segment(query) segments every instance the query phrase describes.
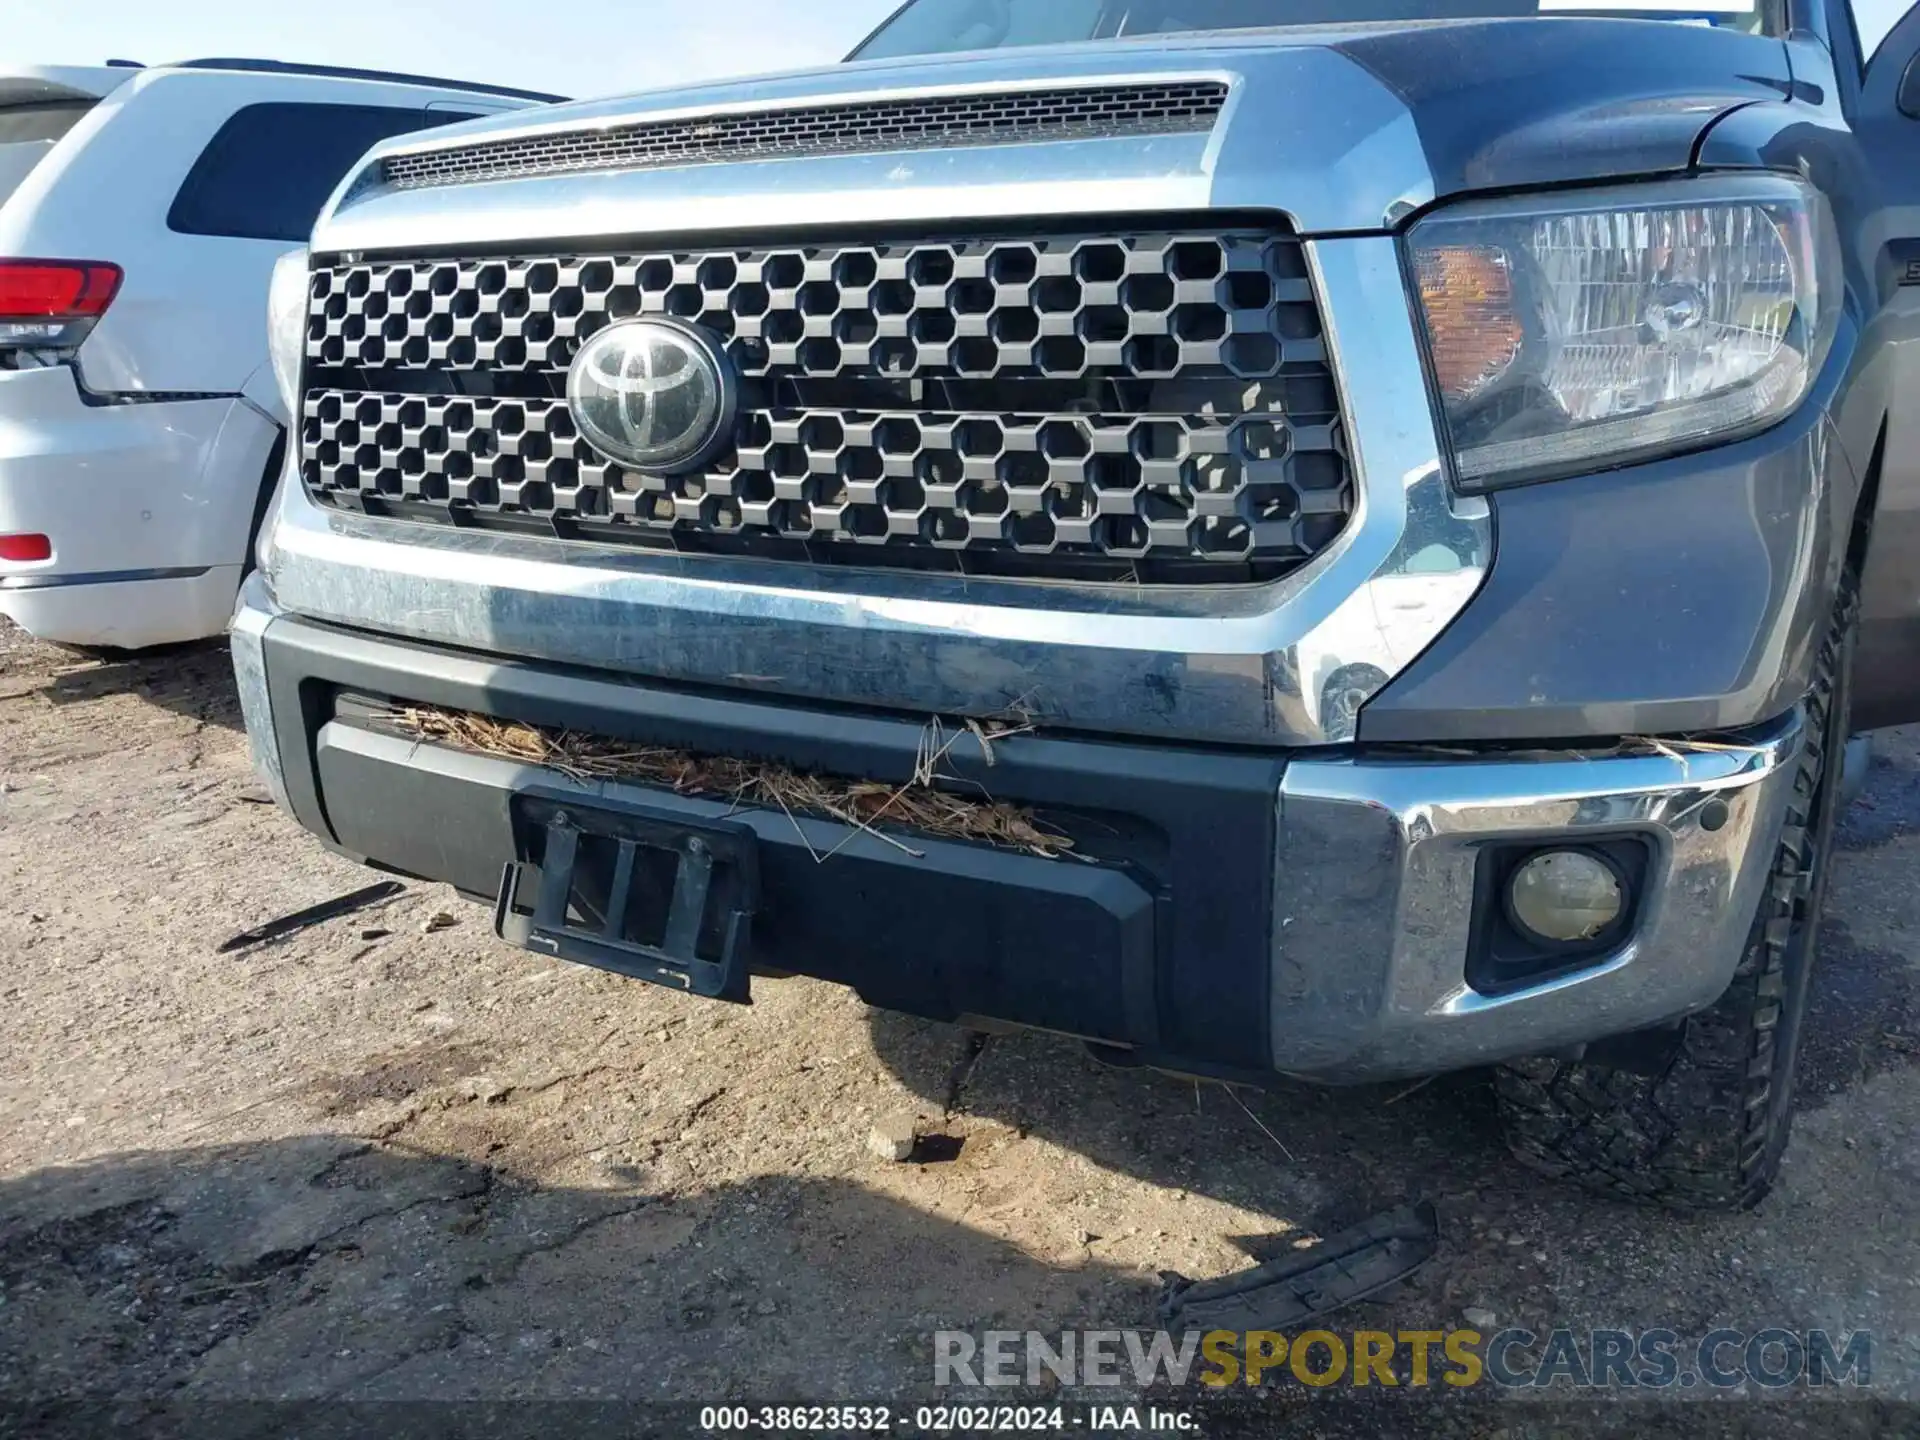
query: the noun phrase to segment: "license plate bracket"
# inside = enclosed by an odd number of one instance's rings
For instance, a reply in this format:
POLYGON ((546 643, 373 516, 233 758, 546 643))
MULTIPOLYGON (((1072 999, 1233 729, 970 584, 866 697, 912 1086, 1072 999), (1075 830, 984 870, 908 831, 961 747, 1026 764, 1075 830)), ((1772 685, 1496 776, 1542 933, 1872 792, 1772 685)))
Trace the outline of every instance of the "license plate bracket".
POLYGON ((683 816, 636 805, 614 808, 530 791, 515 798, 515 829, 521 856, 505 866, 496 903, 495 928, 500 937, 523 948, 714 999, 750 1004, 751 921, 759 899, 757 837, 746 825, 689 821, 683 816), (531 909, 523 908, 520 897, 529 869, 537 872, 538 884, 531 909))

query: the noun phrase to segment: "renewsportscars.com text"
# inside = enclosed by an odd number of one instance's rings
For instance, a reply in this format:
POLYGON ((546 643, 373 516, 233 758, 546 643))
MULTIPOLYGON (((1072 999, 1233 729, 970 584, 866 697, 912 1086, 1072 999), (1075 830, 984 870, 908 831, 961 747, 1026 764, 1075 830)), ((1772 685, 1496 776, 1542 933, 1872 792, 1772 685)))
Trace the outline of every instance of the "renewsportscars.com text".
POLYGON ((1870 1332, 1718 1329, 1692 1338, 1670 1329, 1555 1329, 1542 1333, 1511 1326, 1488 1334, 1472 1329, 1383 1331, 1213 1332, 1071 1331, 1048 1334, 1016 1331, 938 1332, 934 1338, 934 1382, 940 1386, 1017 1387, 1056 1382, 1081 1386, 1253 1386, 1278 1384, 1411 1388, 1496 1386, 1506 1388, 1692 1389, 1869 1387, 1873 1337, 1870 1332))

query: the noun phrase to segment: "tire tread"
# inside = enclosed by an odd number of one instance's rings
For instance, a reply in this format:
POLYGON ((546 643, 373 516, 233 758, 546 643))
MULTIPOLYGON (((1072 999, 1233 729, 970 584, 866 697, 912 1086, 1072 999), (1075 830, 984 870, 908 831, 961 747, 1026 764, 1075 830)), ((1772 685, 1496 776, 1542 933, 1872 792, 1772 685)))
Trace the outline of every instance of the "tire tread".
POLYGON ((1529 1168, 1607 1195, 1684 1210, 1743 1210, 1761 1201, 1777 1175, 1791 1123, 1792 1047, 1779 1044, 1785 1008, 1795 993, 1788 966, 1812 963, 1812 944, 1793 947, 1797 930, 1818 923, 1809 910, 1819 891, 1813 828, 1820 823, 1827 765, 1840 748, 1828 742, 1835 691, 1842 689, 1857 599, 1848 584, 1817 658, 1814 681, 1805 705, 1806 727, 1783 827, 1751 935, 1727 991, 1711 1008, 1684 1021, 1678 1047, 1660 1074, 1647 1075, 1576 1061, 1531 1057, 1496 1068, 1494 1088, 1512 1151, 1529 1168))

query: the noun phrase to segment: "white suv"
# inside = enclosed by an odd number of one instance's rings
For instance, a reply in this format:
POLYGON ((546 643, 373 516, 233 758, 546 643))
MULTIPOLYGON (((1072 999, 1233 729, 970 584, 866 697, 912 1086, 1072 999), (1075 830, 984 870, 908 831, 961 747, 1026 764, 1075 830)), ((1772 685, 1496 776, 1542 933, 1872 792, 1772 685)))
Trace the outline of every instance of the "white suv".
POLYGON ((38 637, 79 645, 136 648, 215 635, 225 628, 279 464, 287 418, 269 367, 263 318, 275 259, 306 240, 315 217, 346 171, 377 139, 559 98, 413 77, 220 59, 164 67, 22 68, 0 70, 0 611, 38 637))

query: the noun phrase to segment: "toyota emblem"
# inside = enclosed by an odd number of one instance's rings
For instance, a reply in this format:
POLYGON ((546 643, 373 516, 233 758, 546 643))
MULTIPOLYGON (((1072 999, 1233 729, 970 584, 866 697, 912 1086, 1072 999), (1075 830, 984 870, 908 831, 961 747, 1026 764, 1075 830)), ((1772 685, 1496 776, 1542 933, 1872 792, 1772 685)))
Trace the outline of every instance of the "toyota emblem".
POLYGON ((582 435, 606 456, 639 470, 671 474, 697 469, 731 442, 739 388, 731 366, 716 340, 700 329, 668 319, 646 318, 614 325, 597 333, 581 348, 570 369, 567 386, 568 406, 582 435))

